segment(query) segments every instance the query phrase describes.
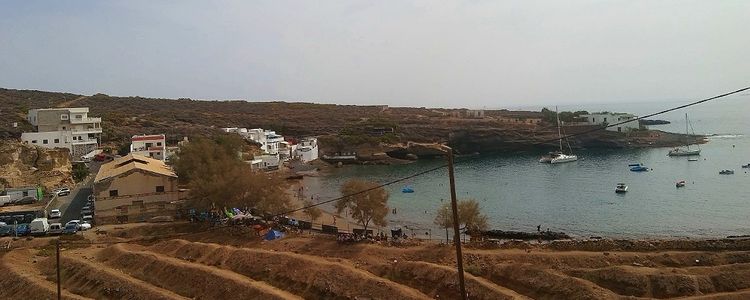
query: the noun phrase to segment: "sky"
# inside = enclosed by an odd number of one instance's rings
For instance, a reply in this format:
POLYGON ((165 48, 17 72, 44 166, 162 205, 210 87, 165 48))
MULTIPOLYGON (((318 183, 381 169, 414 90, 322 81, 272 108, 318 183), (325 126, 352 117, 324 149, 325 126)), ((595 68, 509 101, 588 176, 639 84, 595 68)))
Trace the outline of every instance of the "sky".
POLYGON ((750 1, 641 1, 635 0, 613 1, 436 1, 354 1, 52 1, 0 0, 0 87, 122 96, 207 99, 279 100, 347 104, 386 104, 391 106, 497 108, 527 105, 669 101, 707 97, 750 86, 750 1))

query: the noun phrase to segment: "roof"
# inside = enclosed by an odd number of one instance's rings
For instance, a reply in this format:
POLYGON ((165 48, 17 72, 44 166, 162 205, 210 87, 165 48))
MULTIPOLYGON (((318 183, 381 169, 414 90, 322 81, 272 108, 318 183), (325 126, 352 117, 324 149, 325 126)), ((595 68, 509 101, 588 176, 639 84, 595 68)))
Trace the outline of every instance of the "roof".
POLYGON ((165 135, 161 134, 162 135, 135 135, 131 137, 131 141, 137 141, 156 140, 161 140, 165 139, 165 135))
POLYGON ((102 165, 96 175, 95 182, 100 182, 129 172, 135 170, 140 170, 162 176, 177 177, 173 170, 162 161, 141 155, 131 153, 126 156, 116 159, 111 162, 102 165))
POLYGON ((86 107, 76 107, 74 108, 46 108, 32 109, 29 111, 51 111, 64 110, 75 113, 79 113, 88 112, 90 108, 86 107))

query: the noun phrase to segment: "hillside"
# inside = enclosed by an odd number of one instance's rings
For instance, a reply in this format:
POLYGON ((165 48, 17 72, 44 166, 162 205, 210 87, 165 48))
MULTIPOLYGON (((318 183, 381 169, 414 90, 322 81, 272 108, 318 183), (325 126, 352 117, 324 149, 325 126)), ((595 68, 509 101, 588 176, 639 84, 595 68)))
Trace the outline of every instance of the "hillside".
MULTIPOLYGON (((182 99, 160 99, 137 97, 114 97, 102 94, 87 96, 73 94, 25 90, 0 89, 0 105, 3 118, 0 118, 0 138, 18 138, 23 131, 32 129, 25 119, 27 109, 51 107, 89 107, 91 116, 102 116, 102 142, 116 144, 129 142, 129 137, 135 134, 166 134, 168 143, 173 143, 185 136, 210 135, 216 133, 220 127, 239 127, 272 129, 288 137, 298 137, 312 135, 321 136, 322 152, 357 151, 371 154, 399 150, 389 145, 405 144, 409 142, 447 143, 462 152, 502 152, 555 147, 556 143, 548 141, 557 137, 556 129, 549 123, 533 124, 507 123, 508 116, 522 120, 542 117, 540 112, 515 112, 504 110, 485 110, 485 118, 465 118, 466 109, 444 109, 275 102, 213 101, 182 99), (18 122, 18 127, 12 127, 13 122, 18 122)), ((646 132, 630 136, 613 132, 600 131, 571 139, 573 148, 671 146, 685 137, 665 134, 666 140, 646 132)), ((571 133, 591 129, 588 125, 569 128, 566 132, 571 133)), ((700 137, 693 137, 693 142, 700 142, 700 137)))

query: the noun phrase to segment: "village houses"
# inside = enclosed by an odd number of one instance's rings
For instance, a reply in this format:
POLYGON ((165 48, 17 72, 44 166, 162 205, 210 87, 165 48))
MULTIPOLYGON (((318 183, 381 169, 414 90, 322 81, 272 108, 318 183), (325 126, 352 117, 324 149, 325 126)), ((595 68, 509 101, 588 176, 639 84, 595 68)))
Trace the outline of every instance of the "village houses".
POLYGON ((101 118, 88 116, 89 108, 85 107, 78 108, 57 108, 35 109, 29 110, 27 118, 28 122, 35 127, 36 132, 26 132, 22 133, 21 140, 26 143, 48 148, 66 148, 70 150, 71 158, 76 159, 96 149, 99 144, 98 140, 102 132, 101 123, 101 118))
POLYGON ((630 114, 626 113, 621 113, 602 112, 598 113, 593 113, 581 116, 581 118, 585 118, 587 124, 592 125, 600 125, 605 126, 610 124, 614 124, 622 122, 626 122, 616 126, 606 128, 606 130, 612 131, 623 132, 627 132, 633 130, 637 130, 641 128, 641 126, 635 115, 630 114))
POLYGON ((304 163, 314 160, 318 158, 318 146, 317 139, 313 137, 304 138, 295 143, 291 143, 285 140, 284 137, 271 130, 265 130, 260 128, 252 129, 232 127, 233 128, 222 128, 223 131, 229 133, 237 133, 245 139, 259 144, 263 154, 257 155, 249 162, 254 169, 274 169, 278 168, 280 164, 291 159, 298 159, 304 163))
POLYGON ((177 208, 176 203, 180 198, 176 173, 161 160, 131 153, 125 156, 116 159, 101 166, 94 180, 93 193, 96 197, 95 220, 97 224, 132 222, 145 221, 152 217, 168 215, 174 215, 177 208))

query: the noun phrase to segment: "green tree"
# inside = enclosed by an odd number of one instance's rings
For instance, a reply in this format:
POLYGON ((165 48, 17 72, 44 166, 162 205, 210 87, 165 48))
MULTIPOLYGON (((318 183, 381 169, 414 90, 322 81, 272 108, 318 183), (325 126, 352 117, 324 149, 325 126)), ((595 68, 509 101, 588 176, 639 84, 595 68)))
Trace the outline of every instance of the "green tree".
POLYGON ((192 141, 181 149, 180 153, 173 159, 173 165, 181 183, 187 184, 190 190, 189 199, 192 206, 198 208, 223 207, 239 207, 250 206, 266 212, 275 213, 280 213, 290 209, 290 200, 286 192, 286 181, 279 176, 258 171, 251 170, 250 165, 240 160, 238 154, 244 144, 228 139, 211 140, 204 138, 199 138, 192 141))
POLYGON ((387 204, 389 196, 388 192, 377 183, 358 179, 353 179, 346 182, 341 188, 340 192, 344 197, 335 204, 338 213, 342 213, 345 209, 349 209, 352 217, 363 226, 365 231, 371 222, 379 226, 383 226, 387 225, 386 217, 389 211, 387 204))
MULTIPOLYGON (((458 219, 460 229, 469 232, 480 232, 488 229, 488 218, 482 213, 478 202, 473 199, 464 199, 458 201, 458 219)), ((446 202, 438 210, 433 223, 443 228, 449 228, 453 227, 453 217, 450 202, 446 202)))
POLYGON ((73 164, 73 168, 72 173, 73 177, 76 182, 80 182, 84 180, 89 174, 89 170, 84 163, 77 163, 73 164))

